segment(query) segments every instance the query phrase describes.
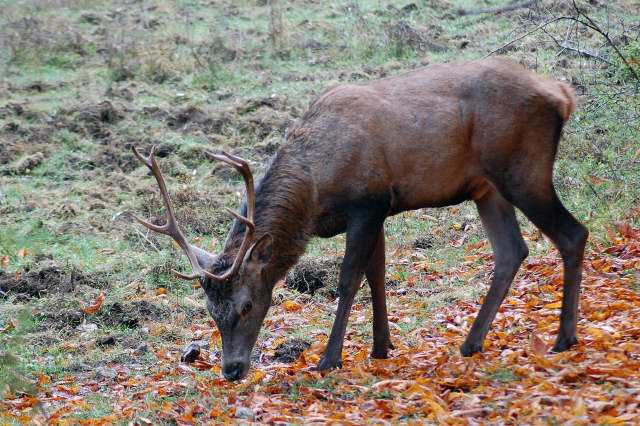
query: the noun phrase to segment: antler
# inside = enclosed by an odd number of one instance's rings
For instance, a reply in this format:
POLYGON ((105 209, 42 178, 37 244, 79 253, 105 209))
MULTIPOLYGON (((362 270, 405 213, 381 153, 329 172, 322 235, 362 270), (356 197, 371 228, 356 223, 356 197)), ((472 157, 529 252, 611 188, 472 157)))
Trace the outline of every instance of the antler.
POLYGON ((166 224, 162 226, 158 226, 148 222, 134 215, 136 221, 153 231, 172 237, 185 253, 189 260, 193 271, 192 275, 185 275, 175 270, 171 270, 179 277, 188 280, 192 280, 206 276, 218 281, 218 277, 205 270, 200 263, 212 263, 215 256, 212 254, 188 243, 176 220, 166 186, 161 172, 155 158, 155 153, 156 147, 153 146, 148 158, 143 157, 133 146, 133 152, 140 162, 141 162, 149 168, 156 180, 161 193, 166 210, 166 224))
POLYGON ((138 159, 149 168, 156 180, 161 193, 166 210, 166 224, 162 226, 154 225, 134 215, 135 220, 149 229, 172 237, 183 250, 189 259, 193 271, 193 275, 186 275, 174 270, 171 270, 179 277, 187 280, 208 277, 217 282, 224 282, 237 273, 241 265, 245 255, 254 240, 255 226, 254 222, 255 204, 255 195, 253 177, 249 164, 241 158, 228 153, 216 154, 209 152, 205 152, 207 156, 223 162, 232 166, 242 174, 247 190, 247 217, 243 216, 229 209, 225 210, 247 227, 239 250, 230 269, 221 275, 215 275, 202 268, 201 263, 212 263, 215 256, 208 252, 188 243, 176 220, 163 176, 155 159, 156 146, 153 146, 148 158, 143 157, 134 146, 132 151, 138 159))
POLYGON ((215 276, 215 280, 224 281, 233 276, 238 272, 246 253, 249 249, 254 240, 255 228, 254 218, 255 210, 255 195, 253 177, 249 164, 243 159, 234 155, 224 152, 220 154, 216 154, 206 151, 205 154, 209 157, 216 160, 221 161, 234 167, 237 171, 241 173, 244 179, 247 191, 247 216, 245 217, 227 208, 227 212, 244 224, 246 228, 242 243, 231 267, 223 275, 215 276))

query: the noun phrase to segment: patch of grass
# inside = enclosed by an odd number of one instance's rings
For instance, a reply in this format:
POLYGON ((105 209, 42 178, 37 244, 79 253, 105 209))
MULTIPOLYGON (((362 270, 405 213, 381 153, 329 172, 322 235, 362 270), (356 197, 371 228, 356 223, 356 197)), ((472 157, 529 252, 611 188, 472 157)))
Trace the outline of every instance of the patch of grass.
MULTIPOLYGON (((144 168, 127 163, 131 144, 146 151, 153 143, 170 147, 161 161, 172 196, 188 199, 175 207, 185 220, 185 233, 202 247, 220 250, 231 220, 220 220, 222 205, 237 209, 243 185, 239 176, 219 174, 201 151, 226 149, 249 158, 257 171, 267 166, 269 154, 260 151, 266 143, 282 143, 282 130, 273 128, 257 136, 247 123, 252 120, 264 125, 255 108, 243 115, 233 112, 218 131, 191 121, 172 127, 167 124, 190 105, 211 116, 246 102, 272 97, 286 98, 287 106, 277 112, 293 122, 321 90, 337 83, 357 83, 431 64, 479 58, 538 24, 542 12, 458 17, 457 9, 478 7, 472 0, 391 3, 374 0, 281 3, 281 25, 274 43, 269 4, 215 1, 140 2, 127 9, 112 1, 64 0, 51 3, 0 0, 0 44, 0 72, 0 140, 0 173, 24 156, 43 151, 46 160, 25 175, 0 174, 0 258, 9 255, 8 272, 19 273, 49 255, 56 263, 80 268, 85 273, 98 273, 107 280, 108 304, 155 297, 155 288, 167 288, 166 299, 176 306, 164 321, 179 324, 173 330, 139 335, 141 341, 176 352, 193 334, 176 307, 202 303, 202 293, 171 275, 171 268, 188 271, 188 262, 167 238, 136 231, 122 212, 134 211, 146 217, 162 215, 155 184, 144 168), (79 117, 84 107, 109 101, 123 117, 116 123, 99 123, 101 134, 91 134, 79 117), (27 112, 14 114, 6 104, 19 104, 27 112), (17 255, 25 247, 27 257, 17 255)), ((513 44, 505 54, 540 72, 571 82, 581 95, 578 109, 565 129, 556 164, 555 183, 564 205, 590 228, 592 242, 606 240, 606 226, 624 217, 640 198, 640 169, 638 165, 638 92, 626 69, 595 35, 577 33, 581 47, 603 51, 613 66, 560 52, 542 32, 513 44)), ((400 281, 389 298, 390 314, 408 304, 424 307, 425 316, 393 328, 394 337, 406 338, 438 308, 458 300, 475 300, 490 277, 449 277, 434 279, 410 266, 416 258, 428 263, 428 269, 443 273, 465 263, 464 245, 486 239, 472 202, 449 208, 404 213, 386 220, 388 277, 400 281), (414 249, 416 238, 428 236, 430 247, 414 249), (412 262, 398 262, 396 250, 412 262), (465 237, 462 248, 454 243, 465 237), (414 288, 406 284, 416 278, 414 288)), ((73 366, 69 358, 97 366, 101 359, 131 364, 130 348, 120 344, 106 350, 91 349, 69 355, 60 342, 50 346, 27 328, 31 360, 47 354, 46 363, 25 363, 23 372, 63 377, 73 366)), ((92 349, 97 336, 108 332, 134 339, 136 331, 95 321, 100 329, 95 334, 66 329, 63 341, 92 349)), ((589 8, 596 18, 624 22, 628 29, 640 23, 640 18, 620 3, 606 8, 589 8)), ((310 242, 308 256, 337 257, 344 255, 344 235, 310 242)), ((334 313, 329 308, 319 321, 285 332, 290 339, 329 332, 334 313)), ((15 303, 29 308, 68 307, 55 297, 25 303, 1 299, 0 311, 15 303)), ((97 418, 111 413, 108 397, 77 412, 79 418, 97 418)), ((334 303, 318 294, 307 300, 283 287, 278 297, 324 306, 334 303)), ((299 383, 290 390, 292 400, 300 399, 300 387, 332 388, 330 375, 319 381, 299 383)), ((350 327, 350 335, 359 342, 372 340, 369 322, 350 327)), ((635 65, 638 55, 638 41, 620 39, 620 49, 635 65)), ((365 308, 358 315, 370 315, 370 294, 366 285, 355 301, 365 308)), ((152 350, 134 361, 150 369, 160 362, 152 350)), ((86 294, 63 295, 77 307, 89 302, 95 287, 86 294)), ((530 242, 531 257, 549 252, 550 242, 530 242)), ((487 371, 494 381, 516 381, 511 371, 487 371)), ((547 29, 563 38, 567 27, 553 24, 547 29)), ((261 341, 283 332, 262 330, 261 341)), ((523 231, 533 231, 532 225, 520 214, 523 231)), ((204 377, 216 378, 218 373, 204 372, 204 377)))
POLYGON ((2 307, 0 307, 0 312, 5 311, 0 320, 0 326, 4 331, 0 336, 0 398, 4 398, 10 395, 14 395, 18 392, 22 393, 31 394, 36 390, 34 384, 27 375, 27 370, 24 359, 25 346, 24 345, 24 337, 33 327, 33 321, 29 312, 25 309, 15 312, 15 316, 11 315, 2 307))
POLYGON ((504 383, 513 381, 518 380, 518 376, 509 368, 498 368, 488 374, 491 379, 500 382, 504 383))

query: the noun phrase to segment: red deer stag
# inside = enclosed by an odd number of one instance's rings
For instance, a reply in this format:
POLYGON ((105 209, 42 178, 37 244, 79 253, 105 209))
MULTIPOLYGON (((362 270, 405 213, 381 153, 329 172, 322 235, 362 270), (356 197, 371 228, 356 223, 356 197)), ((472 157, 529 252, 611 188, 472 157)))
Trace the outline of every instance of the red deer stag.
POLYGON ((386 358, 391 345, 385 298, 385 248, 383 224, 386 217, 409 210, 450 205, 473 199, 495 254, 495 268, 489 292, 460 351, 466 356, 482 350, 483 341, 519 267, 529 252, 516 222, 515 205, 558 247, 564 263, 564 287, 559 333, 553 351, 563 351, 575 344, 582 259, 588 232, 563 206, 552 185, 553 164, 563 126, 575 108, 575 95, 568 85, 536 74, 504 59, 488 59, 461 64, 435 65, 363 84, 351 84, 330 88, 313 101, 302 118, 293 127, 254 192, 253 177, 247 162, 233 155, 205 153, 211 158, 231 165, 243 175, 248 193, 240 214, 230 211, 235 218, 221 254, 215 255, 189 244, 178 226, 153 149, 147 159, 134 150, 135 155, 151 170, 160 188, 166 209, 167 223, 160 227, 135 218, 151 230, 171 236, 188 256, 193 275, 177 274, 188 280, 198 279, 207 296, 207 307, 221 332, 223 353, 223 375, 232 381, 244 378, 249 369, 250 355, 271 302, 273 287, 299 259, 311 237, 331 237, 346 231, 346 249, 338 283, 339 304, 326 350, 318 366, 321 371, 339 367, 349 312, 364 274, 371 289, 373 312, 373 358, 386 358))

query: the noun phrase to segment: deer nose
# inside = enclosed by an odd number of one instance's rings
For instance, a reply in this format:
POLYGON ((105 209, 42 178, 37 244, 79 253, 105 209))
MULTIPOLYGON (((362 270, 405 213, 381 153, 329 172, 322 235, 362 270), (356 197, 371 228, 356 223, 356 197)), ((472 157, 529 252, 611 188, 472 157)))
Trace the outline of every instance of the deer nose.
POLYGON ((244 364, 241 362, 232 362, 223 366, 223 374, 226 379, 230 381, 237 381, 243 377, 244 369, 244 364))

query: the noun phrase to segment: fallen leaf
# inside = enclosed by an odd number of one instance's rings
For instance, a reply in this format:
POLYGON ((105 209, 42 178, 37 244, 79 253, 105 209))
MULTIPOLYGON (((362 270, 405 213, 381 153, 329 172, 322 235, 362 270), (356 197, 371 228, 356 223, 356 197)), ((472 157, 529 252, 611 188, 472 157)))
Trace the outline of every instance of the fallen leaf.
POLYGON ((91 315, 97 312, 101 307, 104 301, 106 296, 105 296, 104 292, 101 292, 94 302, 91 304, 82 308, 82 310, 85 314, 90 315, 91 315))
POLYGON ((288 300, 287 300, 282 303, 282 305, 285 311, 290 312, 294 312, 298 311, 302 309, 302 306, 298 303, 294 301, 288 300))
POLYGON ((540 338, 535 332, 531 334, 531 344, 532 352, 536 355, 540 357, 544 357, 546 354, 548 349, 546 344, 542 338, 540 338))
POLYGON ((607 181, 594 175, 589 175, 589 179, 593 185, 597 187, 600 186, 606 182, 607 181))
POLYGON ((560 301, 556 301, 558 302, 555 302, 544 305, 544 308, 549 309, 556 309, 561 308, 562 304, 562 302, 560 301))

